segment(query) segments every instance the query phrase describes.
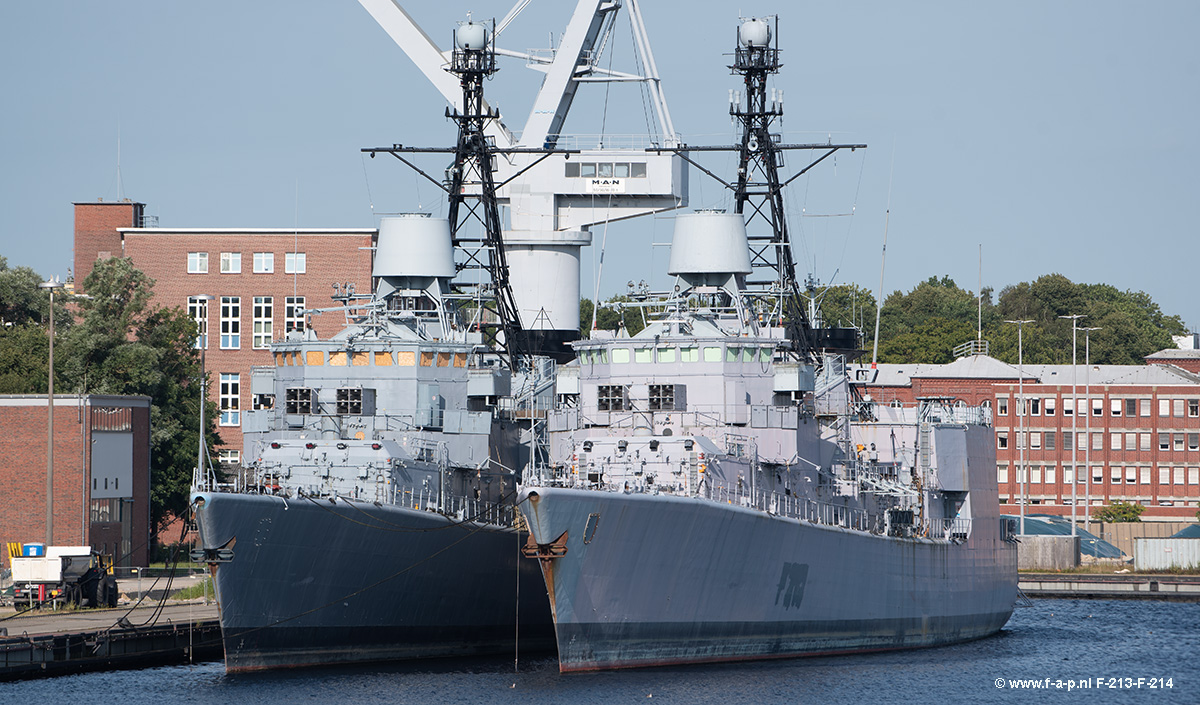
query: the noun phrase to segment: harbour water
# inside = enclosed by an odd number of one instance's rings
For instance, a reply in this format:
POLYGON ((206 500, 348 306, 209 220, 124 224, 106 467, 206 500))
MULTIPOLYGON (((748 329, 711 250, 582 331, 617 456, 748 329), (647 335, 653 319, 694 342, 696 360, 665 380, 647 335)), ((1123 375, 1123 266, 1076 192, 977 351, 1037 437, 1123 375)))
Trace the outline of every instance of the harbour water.
POLYGON ((1036 703, 1073 702, 1134 703, 1200 703, 1200 603, 1046 599, 1017 611, 1000 635, 957 646, 911 651, 734 664, 561 675, 551 654, 523 657, 516 673, 512 659, 425 662, 226 676, 220 663, 69 676, 0 685, 5 703, 82 702, 101 697, 128 705, 179 703, 442 703, 566 703, 582 705, 626 702, 751 704, 782 703, 852 704, 865 703, 1036 703))

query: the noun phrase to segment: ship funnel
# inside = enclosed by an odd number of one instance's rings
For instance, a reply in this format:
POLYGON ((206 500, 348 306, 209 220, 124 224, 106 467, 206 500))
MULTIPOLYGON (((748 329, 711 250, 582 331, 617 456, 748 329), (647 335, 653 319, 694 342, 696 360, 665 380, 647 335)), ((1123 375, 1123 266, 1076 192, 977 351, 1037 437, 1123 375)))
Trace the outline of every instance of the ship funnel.
POLYGON ((372 276, 381 278, 404 277, 417 277, 452 278, 456 272, 449 220, 432 218, 427 214, 420 213, 381 218, 372 276))
POLYGON ((742 214, 728 214, 723 211, 707 210, 676 216, 668 273, 673 276, 720 274, 749 274, 752 270, 744 218, 742 214))

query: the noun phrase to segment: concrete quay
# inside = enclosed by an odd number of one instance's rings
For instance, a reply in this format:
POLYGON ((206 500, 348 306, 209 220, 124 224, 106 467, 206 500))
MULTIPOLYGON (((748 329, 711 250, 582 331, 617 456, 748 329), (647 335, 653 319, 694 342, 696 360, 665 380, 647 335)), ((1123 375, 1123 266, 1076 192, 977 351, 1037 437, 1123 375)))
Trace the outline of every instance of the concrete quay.
POLYGON ((1114 599, 1143 599, 1188 602, 1200 601, 1200 575, 1148 574, 1023 573, 1019 573, 1019 588, 1029 598, 1114 599))

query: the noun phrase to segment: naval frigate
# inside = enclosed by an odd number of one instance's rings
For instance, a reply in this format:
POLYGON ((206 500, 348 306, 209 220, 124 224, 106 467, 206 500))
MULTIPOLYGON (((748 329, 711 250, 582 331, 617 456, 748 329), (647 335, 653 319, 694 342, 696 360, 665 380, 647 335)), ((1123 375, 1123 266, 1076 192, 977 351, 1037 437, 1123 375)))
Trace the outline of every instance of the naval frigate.
MULTIPOLYGON (((545 421, 550 461, 524 481, 518 505, 531 530, 524 553, 541 565, 555 623, 560 667, 563 672, 924 647, 984 637, 1000 630, 1010 617, 1017 595, 1015 530, 999 513, 994 434, 987 409, 962 407, 947 400, 926 400, 914 406, 880 406, 859 395, 845 371, 844 356, 827 352, 833 338, 814 329, 796 287, 777 171, 783 143, 768 132, 782 106, 766 97, 766 76, 780 66, 767 21, 752 18, 740 26, 733 70, 745 79, 746 103, 735 100, 730 110, 744 126, 733 212, 697 212, 676 217, 668 271, 676 279, 672 291, 635 297, 650 323, 637 334, 575 342, 579 362, 559 368, 558 398, 565 401, 545 421), (765 289, 749 282, 758 268, 776 275, 765 289), (748 237, 747 225, 765 222, 772 232, 748 237)), ((837 145, 806 145, 832 154, 837 145)))

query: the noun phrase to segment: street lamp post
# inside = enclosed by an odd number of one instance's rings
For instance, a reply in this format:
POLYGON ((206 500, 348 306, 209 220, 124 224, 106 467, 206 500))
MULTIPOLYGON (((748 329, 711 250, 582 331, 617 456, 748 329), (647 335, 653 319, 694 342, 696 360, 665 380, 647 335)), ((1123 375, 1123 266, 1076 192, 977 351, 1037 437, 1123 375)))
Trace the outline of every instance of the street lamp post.
POLYGON ((200 352, 200 390, 198 446, 197 465, 193 480, 193 491, 206 488, 205 460, 206 452, 205 432, 206 428, 205 418, 206 390, 205 354, 208 342, 207 326, 208 310, 208 303, 216 298, 210 295, 200 295, 192 298, 197 301, 197 316, 202 312, 204 317, 204 324, 198 334, 197 341, 200 352))
POLYGON ((1021 500, 1020 505, 1020 535, 1025 535, 1025 524, 1026 484, 1024 421, 1026 410, 1024 406, 1023 385, 1023 324, 1034 322, 1031 320, 1005 320, 1006 323, 1018 325, 1018 401, 1016 407, 1018 415, 1019 430, 1017 440, 1017 444, 1019 452, 1019 464, 1017 472, 1020 483, 1021 500))
POLYGON ((1090 332, 1101 330, 1098 326, 1078 329, 1085 332, 1085 397, 1087 398, 1088 414, 1085 424, 1085 432, 1088 437, 1088 444, 1085 448, 1085 464, 1087 471, 1085 478, 1085 530, 1090 532, 1090 477, 1091 473, 1090 458, 1091 439, 1090 428, 1090 422, 1092 402, 1090 398, 1090 332))
POLYGON ((1078 319, 1086 316, 1082 314, 1058 316, 1060 319, 1072 319, 1072 451, 1071 455, 1072 473, 1072 511, 1071 534, 1074 538, 1077 534, 1077 490, 1078 482, 1077 449, 1078 445, 1077 432, 1078 401, 1077 396, 1077 343, 1078 319))
POLYGON ((54 279, 39 284, 39 288, 47 289, 49 293, 49 343, 48 366, 48 428, 46 494, 46 546, 53 545, 53 471, 54 415, 54 341, 55 337, 54 324, 54 290, 63 288, 64 284, 54 279))

